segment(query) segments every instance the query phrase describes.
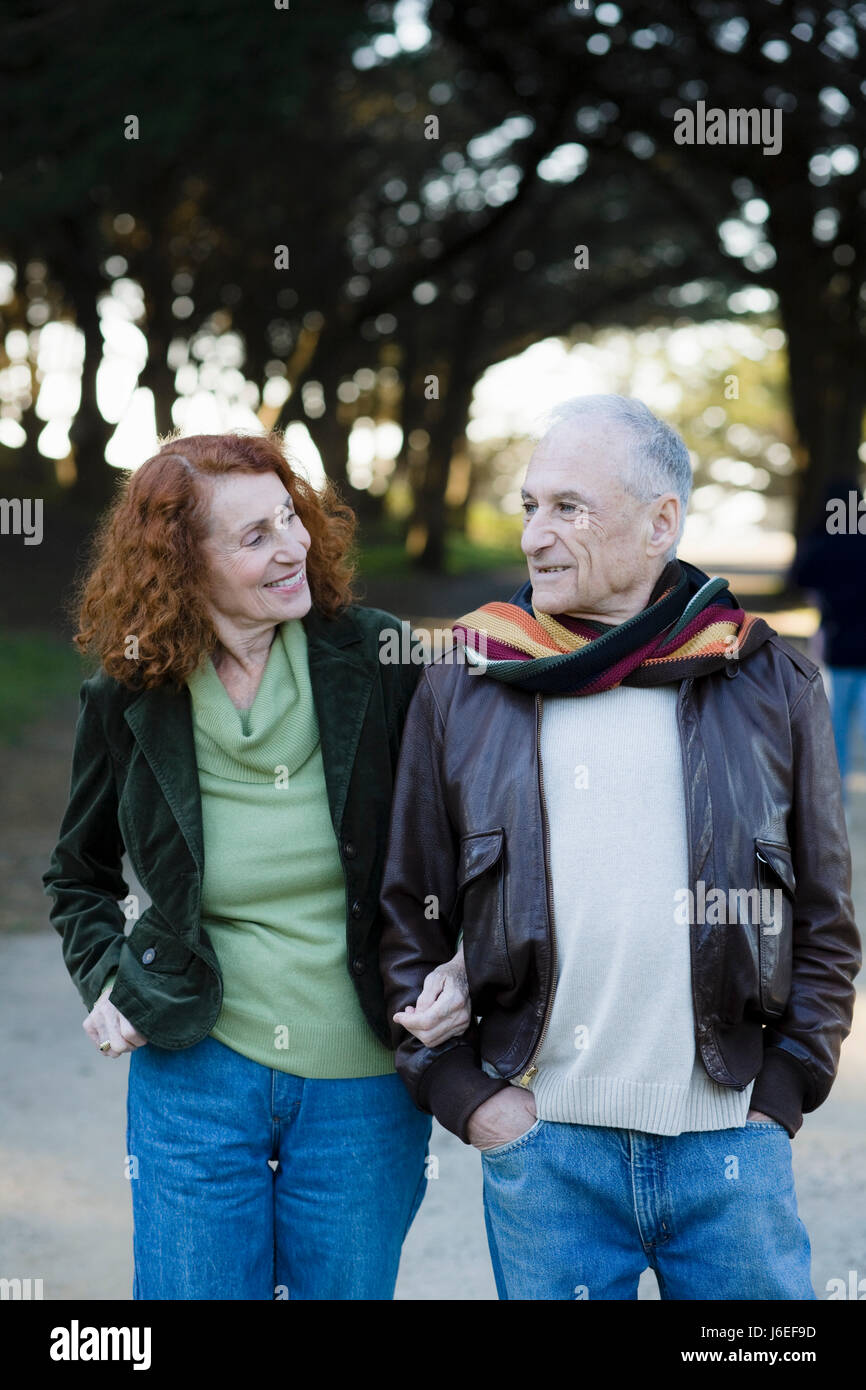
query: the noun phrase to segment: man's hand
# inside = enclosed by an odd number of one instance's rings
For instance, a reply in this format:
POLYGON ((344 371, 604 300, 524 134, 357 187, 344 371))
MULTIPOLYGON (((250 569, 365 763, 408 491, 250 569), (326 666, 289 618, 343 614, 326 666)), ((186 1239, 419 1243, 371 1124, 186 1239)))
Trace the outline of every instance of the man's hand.
POLYGON ((432 971, 425 979, 422 990, 414 1006, 410 1005, 394 1015, 394 1021, 404 1027, 428 1047, 435 1046, 466 1031, 471 1019, 468 983, 464 963, 462 942, 452 960, 432 971))
POLYGON ((82 1027, 105 1057, 117 1058, 127 1051, 132 1051, 147 1043, 147 1039, 140 1034, 109 1000, 110 989, 99 997, 90 1013, 84 1021, 82 1027), (105 1050, 99 1045, 109 1040, 112 1046, 105 1050))
POLYGON ((531 1129, 537 1118, 535 1099, 531 1092, 510 1086, 497 1092, 472 1112, 468 1123, 467 1134, 470 1144, 482 1151, 517 1139, 531 1129))

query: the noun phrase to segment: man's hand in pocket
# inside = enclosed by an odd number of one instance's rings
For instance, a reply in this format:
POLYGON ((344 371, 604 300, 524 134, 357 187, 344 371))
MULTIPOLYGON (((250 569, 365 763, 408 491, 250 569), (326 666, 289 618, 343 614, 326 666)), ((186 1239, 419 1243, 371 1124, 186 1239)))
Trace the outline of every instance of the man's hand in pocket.
POLYGON ((535 1101, 532 1093, 510 1086, 497 1092, 475 1110, 470 1116, 467 1132, 469 1142, 481 1151, 507 1143, 522 1136, 535 1124, 537 1117, 535 1101))

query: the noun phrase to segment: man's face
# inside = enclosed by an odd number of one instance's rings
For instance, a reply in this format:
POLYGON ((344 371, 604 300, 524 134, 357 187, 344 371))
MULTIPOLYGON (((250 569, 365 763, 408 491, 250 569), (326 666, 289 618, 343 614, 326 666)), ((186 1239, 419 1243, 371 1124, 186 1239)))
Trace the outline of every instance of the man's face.
POLYGON ((537 446, 531 458, 523 490, 524 524, 521 546, 527 558, 533 603, 539 611, 550 614, 568 613, 621 622, 643 608, 676 536, 681 507, 673 492, 643 503, 628 492, 620 479, 627 478, 627 435, 615 422, 587 419, 557 425, 537 446))

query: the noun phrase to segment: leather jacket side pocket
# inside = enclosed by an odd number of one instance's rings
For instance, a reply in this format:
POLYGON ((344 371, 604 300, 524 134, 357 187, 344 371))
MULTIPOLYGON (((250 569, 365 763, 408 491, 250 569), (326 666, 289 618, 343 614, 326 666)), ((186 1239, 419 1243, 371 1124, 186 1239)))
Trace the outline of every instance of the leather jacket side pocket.
POLYGON ((755 842, 757 877, 761 906, 758 927, 760 986, 760 1003, 763 1014, 776 1019, 784 1013, 789 997, 792 977, 793 915, 796 883, 790 846, 756 836, 755 842))
POLYGON ((500 827, 486 831, 474 832, 461 836, 457 874, 456 918, 458 926, 462 926, 465 965, 474 1012, 484 1013, 484 996, 491 990, 513 989, 515 983, 507 948, 505 917, 505 831, 500 827))

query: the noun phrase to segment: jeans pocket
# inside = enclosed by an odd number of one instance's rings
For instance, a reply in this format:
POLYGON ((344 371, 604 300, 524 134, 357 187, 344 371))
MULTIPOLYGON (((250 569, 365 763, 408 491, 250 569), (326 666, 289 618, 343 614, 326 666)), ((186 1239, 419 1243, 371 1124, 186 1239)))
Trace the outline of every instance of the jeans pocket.
POLYGON ((746 1119, 746 1127, 771 1130, 780 1130, 787 1135, 787 1131, 784 1125, 777 1121, 773 1120, 762 1120, 746 1119))
POLYGON ((537 1118, 533 1125, 525 1132, 514 1139, 490 1148, 479 1150, 483 1159, 498 1156, 512 1151, 535 1136, 544 1122, 537 1118))

